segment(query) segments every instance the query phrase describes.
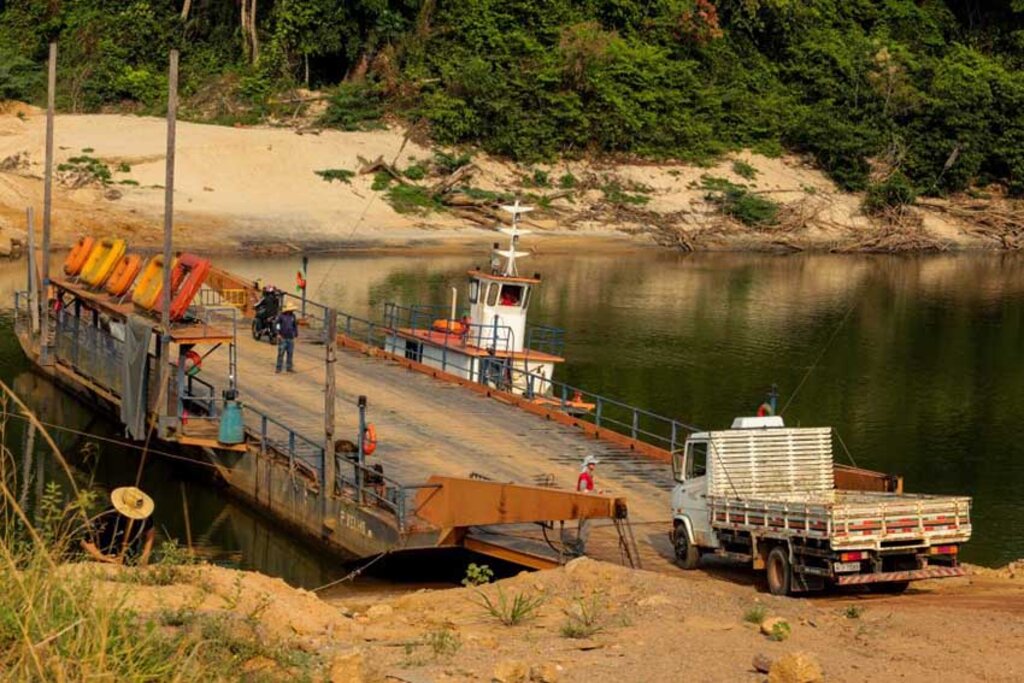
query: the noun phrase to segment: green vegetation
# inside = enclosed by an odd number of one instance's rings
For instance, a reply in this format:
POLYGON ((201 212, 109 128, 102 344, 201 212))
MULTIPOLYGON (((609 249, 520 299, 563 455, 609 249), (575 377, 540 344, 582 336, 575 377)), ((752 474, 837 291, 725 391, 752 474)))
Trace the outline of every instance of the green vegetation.
POLYGON ((514 626, 536 617, 538 612, 544 601, 543 596, 531 596, 524 592, 515 593, 510 599, 499 585, 497 591, 498 595, 497 600, 492 600, 487 594, 480 590, 477 591, 477 604, 484 608, 487 613, 505 626, 514 626))
POLYGON ((57 170, 76 174, 88 181, 98 182, 105 185, 111 182, 112 175, 109 167, 101 161, 93 157, 84 154, 84 155, 72 157, 65 163, 58 164, 57 170))
POLYGON ((426 162, 417 162, 412 164, 402 171, 402 173, 406 178, 414 181, 418 181, 423 179, 427 176, 429 169, 426 162))
POLYGON ((997 181, 1019 194, 1024 187, 1024 1, 910 0, 605 0, 455 0, 444 4, 422 0, 210 0, 185 4, 163 0, 79 0, 64 3, 15 0, 0 13, 0 96, 41 102, 47 41, 60 41, 58 105, 64 110, 95 111, 112 106, 156 113, 165 107, 167 50, 181 47, 183 115, 212 121, 249 123, 275 111, 277 94, 300 85, 332 91, 323 123, 352 131, 375 127, 388 117, 402 118, 444 145, 476 144, 488 151, 529 162, 596 153, 700 161, 743 147, 774 155, 787 149, 810 155, 845 189, 868 189, 870 170, 900 171, 914 193, 943 193, 997 181))
POLYGON ((764 605, 758 604, 747 610, 743 617, 746 622, 760 625, 759 624, 764 620, 768 613, 767 609, 764 605))
POLYGON ((577 639, 591 637, 602 630, 602 620, 604 612, 604 606, 599 595, 594 594, 588 598, 576 597, 570 607, 564 610, 567 618, 561 627, 560 632, 563 637, 577 639))
POLYGON ((778 204, 753 193, 741 186, 724 179, 704 175, 701 179, 701 186, 707 191, 705 198, 718 207, 721 212, 750 227, 767 227, 776 223, 780 206, 778 204))
POLYGON ((314 173, 326 181, 331 182, 338 180, 346 184, 351 184, 351 178, 355 177, 355 172, 347 169, 326 169, 322 170, 314 171, 314 173))
POLYGON ((651 198, 643 194, 650 192, 650 189, 642 186, 632 185, 625 186, 617 180, 610 180, 600 187, 604 195, 604 199, 613 205, 620 207, 632 205, 634 206, 643 205, 649 202, 651 198), (627 191, 627 189, 633 190, 633 193, 627 191))
POLYGON ((843 613, 846 618, 851 619, 859 619, 863 612, 863 608, 859 606, 854 605, 850 605, 845 609, 843 613))
POLYGON ((461 582, 463 586, 477 586, 489 583, 494 578, 494 573, 488 565, 478 565, 475 563, 470 563, 467 567, 465 575, 461 582))
POLYGON ((732 165, 733 172, 745 179, 751 181, 755 179, 758 173, 757 169, 748 163, 741 160, 735 160, 732 165))
POLYGON ((896 172, 883 181, 869 185, 863 204, 864 210, 869 213, 877 214, 883 212, 887 209, 914 204, 917 194, 915 188, 906 176, 900 172, 896 172))
POLYGON ((449 628, 440 628, 431 631, 426 634, 424 638, 425 644, 428 645, 436 658, 453 656, 458 652, 462 644, 460 636, 449 628))
POLYGON ((791 636, 792 630, 790 624, 784 620, 781 619, 772 624, 770 631, 768 635, 769 640, 779 642, 787 640, 791 636))

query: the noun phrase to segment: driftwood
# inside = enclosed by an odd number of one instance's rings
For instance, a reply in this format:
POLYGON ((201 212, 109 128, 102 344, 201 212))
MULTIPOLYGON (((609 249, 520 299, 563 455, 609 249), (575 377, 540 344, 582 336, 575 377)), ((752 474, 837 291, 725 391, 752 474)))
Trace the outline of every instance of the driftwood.
POLYGON ((862 237, 837 246, 831 250, 837 253, 893 253, 943 251, 948 250, 949 244, 924 231, 922 218, 908 206, 896 206, 887 208, 875 215, 881 225, 877 229, 862 237))
POLYGON ((971 235, 998 242, 1003 249, 1012 250, 1024 250, 1024 211, 1009 200, 999 201, 984 201, 970 200, 962 201, 934 199, 929 198, 919 200, 918 204, 923 209, 949 216, 962 222, 963 231, 971 235))
POLYGON ((448 192, 457 184, 465 180, 474 172, 479 169, 474 164, 470 163, 457 169, 446 178, 434 185, 431 191, 434 196, 442 195, 448 192))

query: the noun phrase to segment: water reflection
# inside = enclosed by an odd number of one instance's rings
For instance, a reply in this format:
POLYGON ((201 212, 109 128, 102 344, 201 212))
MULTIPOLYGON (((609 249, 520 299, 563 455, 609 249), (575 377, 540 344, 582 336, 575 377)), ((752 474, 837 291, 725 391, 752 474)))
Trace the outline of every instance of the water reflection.
MULTIPOLYGON (((710 427, 724 426, 737 414, 750 413, 773 381, 779 385, 790 424, 834 425, 858 465, 903 473, 913 491, 974 495, 975 538, 963 554, 967 560, 997 565, 1024 555, 1024 506, 1015 493, 1024 485, 1024 449, 1018 436, 1018 416, 1024 409, 1024 368, 1019 360, 1024 309, 1024 261, 1012 256, 966 255, 905 258, 813 255, 781 257, 733 254, 676 255, 657 252, 614 254, 537 253, 522 265, 543 274, 543 283, 531 306, 532 321, 567 328, 566 362, 561 378, 686 421, 710 427)), ((378 318, 385 301, 447 303, 453 285, 464 295, 465 271, 486 259, 470 256, 354 255, 310 257, 309 296, 365 317, 378 318)), ((195 538, 216 557, 281 576, 304 585, 319 585, 338 575, 337 561, 322 560, 255 516, 225 500, 216 489, 185 480, 195 538)), ((180 468, 164 462, 149 472, 169 532, 183 538, 180 468)), ((220 265, 293 291, 299 257, 219 259, 220 265)), ((107 458, 107 450, 94 476, 111 487, 134 477, 134 453, 107 458)), ((6 380, 27 371, 7 326, 0 327, 0 372, 6 380)), ((61 419, 85 426, 92 417, 63 394, 50 392, 50 410, 64 410, 61 419)), ((0 266, 0 295, 6 303, 22 280, 23 266, 0 266)), ((110 424, 89 427, 117 434, 110 424)))

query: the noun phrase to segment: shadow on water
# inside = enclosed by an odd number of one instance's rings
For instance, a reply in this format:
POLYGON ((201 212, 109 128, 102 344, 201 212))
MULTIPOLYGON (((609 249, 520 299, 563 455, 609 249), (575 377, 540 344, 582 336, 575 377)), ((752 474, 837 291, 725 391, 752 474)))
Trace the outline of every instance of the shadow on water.
MULTIPOLYGON (((1024 406, 1024 365, 1020 361, 1024 320, 1024 260, 1011 256, 967 255, 902 258, 812 255, 782 257, 734 254, 679 255, 653 251, 614 255, 536 254, 528 265, 545 277, 531 307, 531 320, 567 329, 566 364, 559 371, 562 379, 691 423, 717 428, 754 409, 771 383, 779 384, 789 424, 834 425, 858 465, 904 474, 909 491, 974 495, 975 534, 963 559, 994 566, 1024 556, 1024 450, 1019 427, 1024 406)), ((182 489, 186 492, 193 541, 202 555, 217 562, 261 571, 309 588, 342 578, 358 565, 319 553, 227 497, 197 472, 168 459, 150 458, 141 485, 155 497, 161 525, 167 535, 185 541, 182 489)), ((484 260, 470 256, 313 256, 309 270, 309 297, 375 319, 386 301, 448 303, 452 285, 464 295, 465 271, 484 260)), ((14 338, 9 319, 0 317, 0 373, 46 421, 89 433, 91 438, 61 431, 53 434, 77 464, 81 481, 107 489, 134 481, 139 452, 98 439, 120 437, 120 428, 32 373, 14 338)), ((451 581, 472 558, 428 555, 414 562, 416 576, 405 574, 410 564, 388 559, 371 568, 381 579, 360 578, 363 586, 391 580, 451 581)), ((222 266, 291 290, 300 259, 219 259, 222 266)), ((22 468, 59 482, 62 473, 44 458, 24 458, 24 431, 12 421, 6 437, 22 468)), ((0 310, 7 308, 24 277, 24 263, 0 264, 0 310)), ((37 477, 25 494, 35 497, 37 477)))

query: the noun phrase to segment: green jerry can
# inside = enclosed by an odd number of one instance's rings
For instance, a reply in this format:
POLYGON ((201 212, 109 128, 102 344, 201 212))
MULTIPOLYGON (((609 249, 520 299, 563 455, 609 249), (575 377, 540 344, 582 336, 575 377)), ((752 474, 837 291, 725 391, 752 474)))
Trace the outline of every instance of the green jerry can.
POLYGON ((223 394, 225 401, 224 408, 220 418, 218 442, 227 445, 235 445, 243 443, 245 439, 242 406, 240 402, 236 400, 237 392, 233 390, 225 390, 223 394))

